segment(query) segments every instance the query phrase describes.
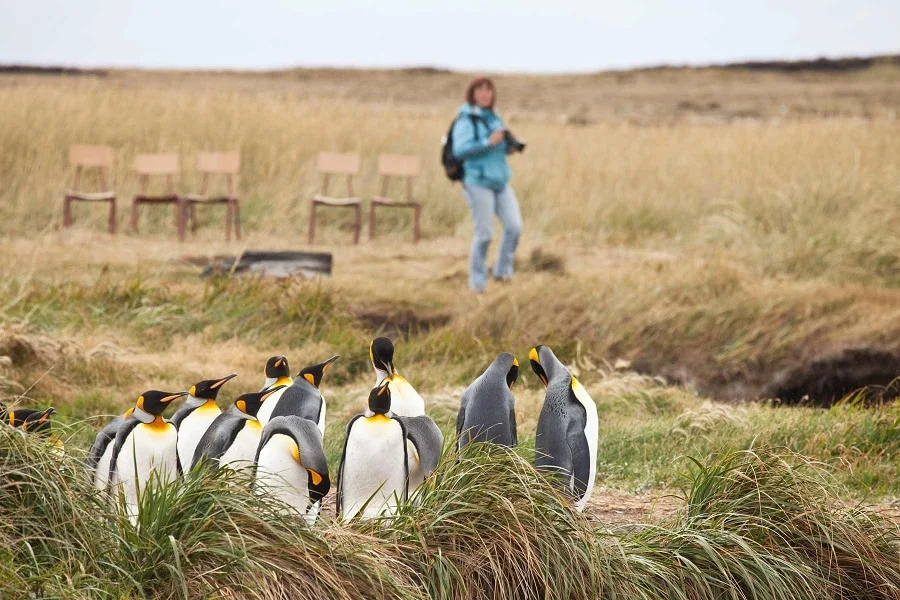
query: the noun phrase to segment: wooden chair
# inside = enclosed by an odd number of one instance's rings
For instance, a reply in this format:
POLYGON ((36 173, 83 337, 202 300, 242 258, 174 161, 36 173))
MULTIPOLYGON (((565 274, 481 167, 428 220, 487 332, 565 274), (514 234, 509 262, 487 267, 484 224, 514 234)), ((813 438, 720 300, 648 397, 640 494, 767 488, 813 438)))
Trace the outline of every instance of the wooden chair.
POLYGON ((117 229, 116 194, 113 190, 109 189, 108 178, 113 160, 113 149, 107 146, 73 145, 69 150, 69 160, 71 165, 75 167, 75 171, 71 189, 64 191, 64 200, 63 223, 65 228, 70 228, 73 222, 72 213, 72 203, 76 201, 95 202, 109 202, 108 228, 110 233, 115 234, 117 229), (96 168, 100 185, 103 190, 98 192, 86 192, 78 190, 80 179, 84 168, 96 168))
POLYGON ((421 174, 421 160, 418 156, 396 155, 389 155, 381 154, 378 161, 378 171, 382 178, 381 195, 373 197, 370 203, 369 228, 369 238, 374 240, 376 223, 376 207, 412 208, 414 212, 414 224, 413 241, 418 242, 420 238, 420 225, 421 203, 413 199, 413 179, 421 174), (393 200, 387 197, 388 188, 391 177, 403 177, 406 181, 406 201, 393 200))
POLYGON ((140 204, 162 205, 174 204, 177 230, 179 240, 183 242, 185 235, 185 216, 181 197, 175 192, 173 177, 179 174, 179 156, 175 154, 140 154, 135 157, 134 167, 140 179, 140 193, 133 196, 131 210, 131 227, 136 234, 139 230, 138 225, 139 208, 140 204), (166 193, 161 195, 148 195, 148 188, 149 180, 151 176, 166 176, 166 193))
POLYGON ((191 232, 195 234, 197 230, 196 211, 196 205, 219 205, 224 204, 226 208, 225 229, 225 239, 230 241, 232 224, 235 230, 236 238, 241 240, 240 213, 239 201, 235 194, 234 178, 240 170, 240 156, 238 152, 218 153, 202 152, 197 154, 197 169, 202 175, 200 194, 188 194, 183 197, 183 205, 191 225, 191 232), (209 180, 211 175, 222 175, 226 181, 227 196, 211 196, 207 195, 209 180))
POLYGON ((361 223, 361 199, 353 196, 352 178, 360 171, 360 159, 358 154, 352 153, 343 154, 322 152, 318 155, 317 167, 323 176, 322 193, 312 196, 309 229, 309 244, 314 243, 317 206, 324 206, 348 208, 355 210, 354 238, 355 245, 359 243, 361 223), (331 175, 344 175, 346 179, 348 197, 343 198, 327 197, 329 181, 331 175))

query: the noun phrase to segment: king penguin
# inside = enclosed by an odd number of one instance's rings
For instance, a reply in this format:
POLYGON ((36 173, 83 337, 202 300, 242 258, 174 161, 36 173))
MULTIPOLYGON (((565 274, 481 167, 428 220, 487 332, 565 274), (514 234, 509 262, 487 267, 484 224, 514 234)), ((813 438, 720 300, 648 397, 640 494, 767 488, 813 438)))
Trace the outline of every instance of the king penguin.
POLYGON ((109 479, 112 485, 121 487, 124 497, 126 512, 132 520, 136 520, 140 499, 137 492, 146 490, 152 475, 158 484, 165 484, 174 480, 178 475, 177 444, 177 430, 174 425, 165 421, 162 415, 171 402, 188 394, 188 392, 168 392, 153 390, 144 392, 137 400, 134 410, 121 427, 116 435, 111 458, 109 479))
POLYGON ((511 391, 518 377, 519 363, 512 354, 504 352, 498 355, 484 373, 479 376, 462 394, 460 407, 456 423, 459 451, 472 442, 488 442, 511 447, 517 447, 517 432, 515 412, 515 399, 511 391))
POLYGON ((268 359, 265 369, 265 374, 266 378, 263 387, 258 391, 262 392, 274 387, 282 387, 282 390, 277 392, 274 396, 270 397, 270 402, 262 406, 257 417, 264 426, 271 417, 271 413, 281 393, 294 382, 290 375, 290 368, 286 357, 282 356, 274 356, 268 359))
POLYGON ((548 346, 538 345, 528 353, 532 369, 546 387, 545 399, 537 423, 535 463, 537 469, 562 475, 560 481, 564 490, 573 497, 576 509, 583 511, 593 489, 596 472, 596 458, 598 439, 598 418, 596 405, 584 388, 557 358, 548 346))
POLYGON ((37 409, 29 409, 25 408, 9 410, 6 404, 0 402, 0 420, 14 428, 21 428, 26 418, 35 414, 41 413, 44 411, 37 409))
POLYGON ((109 486, 109 472, 115 438, 119 430, 136 409, 132 406, 123 415, 119 415, 112 419, 97 435, 89 451, 86 461, 87 474, 94 487, 98 491, 107 491, 109 486))
POLYGON ((51 416, 57 412, 55 408, 51 406, 42 411, 35 411, 24 418, 22 422, 21 429, 24 433, 40 433, 49 431, 51 426, 51 416))
POLYGON ((237 376, 235 372, 221 379, 201 381, 191 387, 187 400, 182 404, 169 421, 178 429, 177 447, 179 463, 182 469, 186 469, 190 466, 197 446, 201 438, 212 423, 222 412, 216 403, 217 396, 222 387, 231 379, 237 376))
POLYGON ((411 417, 425 414, 424 400, 407 380, 398 373, 393 364, 394 352, 394 347, 390 339, 382 336, 373 340, 370 344, 370 359, 376 374, 376 388, 385 379, 391 381, 392 407, 392 412, 397 415, 411 417))
POLYGON ((256 489, 270 494, 304 516, 309 526, 314 523, 321 507, 322 498, 328 493, 330 486, 328 466, 322 443, 322 435, 315 423, 307 419, 295 416, 273 417, 263 429, 256 456, 257 467, 255 485, 256 489))
POLYGON ((246 467, 253 464, 261 438, 262 426, 257 417, 260 408, 268 398, 283 388, 277 387, 265 391, 243 394, 236 399, 232 407, 217 417, 202 436, 196 448, 191 464, 192 469, 205 460, 223 466, 228 465, 234 468, 246 467))
POLYGON ((325 431, 326 401, 319 388, 325 372, 331 364, 340 357, 336 355, 324 362, 316 365, 309 366, 300 371, 292 384, 277 397, 269 401, 273 405, 267 406, 269 418, 264 421, 260 419, 265 427, 270 418, 282 416, 298 416, 309 420, 316 424, 323 436, 325 431))
POLYGON ((347 425, 347 433, 338 475, 337 513, 345 519, 350 519, 360 513, 365 520, 394 512, 398 503, 408 499, 410 490, 410 445, 417 450, 422 469, 426 476, 431 474, 436 466, 440 455, 440 440, 435 447, 433 433, 423 420, 417 419, 413 427, 406 427, 409 420, 394 415, 391 409, 392 399, 389 380, 385 379, 369 393, 367 412, 355 416, 347 425), (424 431, 425 437, 419 437, 424 431))

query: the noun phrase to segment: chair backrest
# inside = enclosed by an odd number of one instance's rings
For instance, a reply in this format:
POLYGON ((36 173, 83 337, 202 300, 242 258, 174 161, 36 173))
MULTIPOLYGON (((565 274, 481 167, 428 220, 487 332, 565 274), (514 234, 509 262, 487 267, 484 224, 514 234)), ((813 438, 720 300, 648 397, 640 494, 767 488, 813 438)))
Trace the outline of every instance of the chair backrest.
POLYGON ((382 183, 381 196, 387 197, 388 188, 391 177, 402 177, 406 179, 406 187, 407 201, 413 201, 412 184, 413 179, 421 174, 421 161, 420 157, 412 155, 402 155, 380 154, 378 161, 378 171, 382 178, 382 183))
POLYGON ((138 154, 135 158, 134 165, 135 171, 140 175, 146 176, 151 175, 174 175, 179 173, 179 158, 178 154, 138 154))
POLYGON ((329 180, 331 175, 346 175, 347 192, 349 197, 354 196, 352 180, 353 176, 359 173, 360 169, 360 158, 358 154, 354 153, 343 153, 319 152, 317 159, 317 168, 323 174, 322 189, 322 193, 327 195, 328 191, 329 180))
POLYGON ((72 145, 69 150, 69 155, 70 165, 78 167, 103 167, 107 168, 111 167, 113 160, 113 149, 108 146, 82 145, 72 145))
POLYGON ((202 173, 219 174, 237 174, 240 168, 240 156, 239 152, 199 152, 197 155, 197 170, 202 173))
POLYGON ((113 163, 114 153, 112 148, 108 146, 86 145, 71 145, 69 151, 69 160, 71 165, 75 167, 75 171, 72 183, 72 189, 78 190, 83 168, 97 168, 97 173, 102 191, 110 191, 107 177, 113 163))
POLYGON ((421 173, 421 158, 413 155, 403 155, 381 154, 378 160, 378 171, 380 175, 385 176, 418 177, 421 173))
POLYGON ((358 154, 354 153, 338 153, 322 152, 318 154, 317 167, 320 172, 327 174, 335 174, 354 175, 359 173, 360 167, 360 158, 358 154))

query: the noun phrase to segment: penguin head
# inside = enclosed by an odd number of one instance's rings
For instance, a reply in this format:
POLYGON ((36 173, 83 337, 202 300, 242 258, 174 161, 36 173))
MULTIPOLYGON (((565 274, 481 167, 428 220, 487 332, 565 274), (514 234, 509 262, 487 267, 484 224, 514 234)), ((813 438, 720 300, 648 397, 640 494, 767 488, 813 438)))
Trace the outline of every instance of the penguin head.
POLYGON ((512 357, 512 363, 507 372, 506 377, 506 382, 509 389, 511 390, 516 382, 518 377, 519 371, 519 364, 518 360, 514 357, 512 357))
POLYGON ((340 357, 339 355, 335 355, 324 362, 319 364, 306 367, 298 373, 297 378, 302 378, 318 389, 324 374, 328 367, 340 357))
POLYGON ((188 395, 189 391, 177 392, 167 392, 155 390, 150 390, 143 393, 138 399, 136 403, 137 407, 153 416, 161 416, 171 402, 181 397, 188 395))
POLYGON ((394 347, 390 339, 385 337, 377 337, 370 344, 370 359, 375 369, 386 372, 389 376, 394 373, 393 366, 394 347))
POLYGON ((237 373, 233 373, 223 378, 215 380, 207 380, 201 381, 192 386, 189 392, 190 395, 196 398, 208 400, 215 400, 220 389, 231 379, 236 377, 237 373))
POLYGON ((290 370, 286 356, 273 356, 267 360, 265 371, 265 377, 277 380, 278 378, 290 377, 290 370))
POLYGON ((540 379, 545 386, 549 385, 549 380, 545 366, 557 361, 549 347, 543 345, 539 345, 532 348, 529 354, 530 363, 533 371, 540 379))
POLYGON ((370 411, 374 413, 384 415, 391 411, 391 393, 389 387, 390 380, 385 379, 377 386, 371 390, 368 400, 368 406, 370 411))
POLYGON ((268 389, 261 392, 247 393, 240 396, 236 399, 234 405, 240 411, 250 416, 255 418, 264 401, 277 391, 288 386, 281 385, 274 388, 268 389))
POLYGON ((50 417, 57 412, 55 408, 51 406, 46 409, 45 411, 31 414, 25 420, 22 425, 22 430, 27 433, 36 433, 46 431, 50 429, 50 417))

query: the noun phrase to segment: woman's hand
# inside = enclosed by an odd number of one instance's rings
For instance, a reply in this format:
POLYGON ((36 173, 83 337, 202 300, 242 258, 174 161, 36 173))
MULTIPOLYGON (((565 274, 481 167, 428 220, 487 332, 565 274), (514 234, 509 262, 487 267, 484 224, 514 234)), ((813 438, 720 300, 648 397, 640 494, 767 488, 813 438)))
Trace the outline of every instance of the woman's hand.
POLYGON ((505 129, 498 129, 491 133, 488 141, 491 146, 495 146, 504 140, 506 131, 505 129))

